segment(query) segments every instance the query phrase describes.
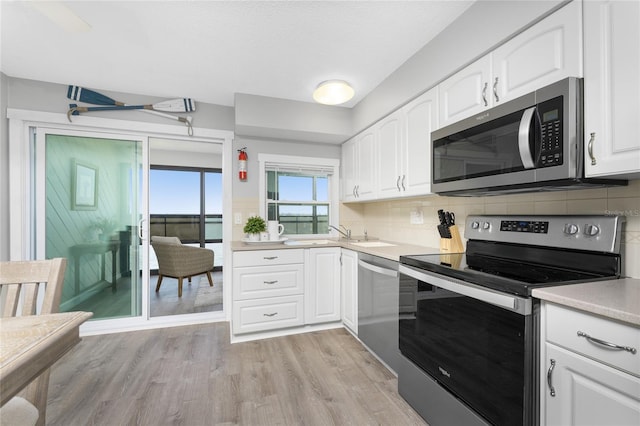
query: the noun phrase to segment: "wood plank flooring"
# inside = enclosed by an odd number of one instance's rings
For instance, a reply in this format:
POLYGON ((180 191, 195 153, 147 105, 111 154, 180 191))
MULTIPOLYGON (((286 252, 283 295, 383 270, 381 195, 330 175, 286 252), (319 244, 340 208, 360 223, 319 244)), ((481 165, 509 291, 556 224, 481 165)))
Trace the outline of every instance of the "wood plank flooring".
POLYGON ((397 393, 397 379, 368 352, 357 340, 344 329, 337 329, 235 344, 229 344, 229 323, 210 324, 87 337, 52 368, 46 421, 48 425, 386 425, 426 425, 424 421, 397 393))
MULTIPOLYGON (((200 307, 194 306, 199 285, 202 280, 208 283, 206 275, 193 276, 191 285, 185 278, 183 286, 183 295, 179 298, 177 294, 177 279, 165 277, 159 291, 155 292, 158 276, 153 274, 149 279, 150 309, 151 317, 184 314, 199 312, 222 311, 222 304, 200 307)), ((95 313, 93 319, 126 317, 131 315, 131 280, 127 277, 118 279, 118 288, 117 292, 112 292, 110 287, 104 289, 89 299, 74 307, 73 310, 86 311, 95 313)), ((223 280, 223 271, 213 271, 212 275, 214 286, 218 286, 222 292, 223 280)))

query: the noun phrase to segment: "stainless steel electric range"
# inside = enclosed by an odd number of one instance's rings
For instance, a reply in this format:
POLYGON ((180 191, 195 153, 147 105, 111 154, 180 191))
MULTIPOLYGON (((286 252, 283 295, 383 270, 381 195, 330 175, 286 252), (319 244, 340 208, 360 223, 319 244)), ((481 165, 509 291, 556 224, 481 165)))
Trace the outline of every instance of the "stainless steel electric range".
POLYGON ((620 238, 625 218, 620 216, 469 216, 465 225, 466 253, 402 256, 400 262, 399 348, 403 359, 398 370, 398 386, 400 394, 432 425, 538 425, 538 302, 530 296, 533 288, 619 278, 622 270, 620 238))

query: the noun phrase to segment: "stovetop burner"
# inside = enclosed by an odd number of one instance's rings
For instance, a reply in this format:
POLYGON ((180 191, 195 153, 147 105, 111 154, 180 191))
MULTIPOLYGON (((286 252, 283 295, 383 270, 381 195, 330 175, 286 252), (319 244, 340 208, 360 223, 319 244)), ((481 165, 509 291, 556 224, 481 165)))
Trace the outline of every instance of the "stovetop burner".
POLYGON ((486 256, 463 253, 454 254, 446 254, 402 256, 400 260, 403 264, 458 279, 495 290, 520 296, 527 297, 531 295, 532 289, 547 286, 573 284, 571 283, 617 278, 615 271, 596 273, 551 267, 486 256))

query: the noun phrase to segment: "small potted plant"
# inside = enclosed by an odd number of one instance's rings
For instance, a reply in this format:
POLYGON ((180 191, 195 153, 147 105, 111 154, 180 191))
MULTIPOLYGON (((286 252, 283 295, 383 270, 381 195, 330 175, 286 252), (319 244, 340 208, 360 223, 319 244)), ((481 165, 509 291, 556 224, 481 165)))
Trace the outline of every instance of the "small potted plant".
POLYGON ((252 216, 247 219, 247 223, 244 227, 244 231, 248 236, 249 241, 260 241, 260 233, 266 231, 266 224, 263 218, 256 216, 252 216))

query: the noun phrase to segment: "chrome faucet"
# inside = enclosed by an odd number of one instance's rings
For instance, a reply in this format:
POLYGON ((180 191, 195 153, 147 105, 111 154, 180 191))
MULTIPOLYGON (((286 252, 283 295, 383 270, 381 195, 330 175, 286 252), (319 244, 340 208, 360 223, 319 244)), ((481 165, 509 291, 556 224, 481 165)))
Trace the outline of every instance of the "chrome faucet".
POLYGON ((328 225, 328 227, 333 229, 335 230, 342 235, 348 240, 351 238, 351 230, 348 229, 342 225, 339 226, 343 228, 344 228, 345 231, 344 232, 337 227, 336 227, 332 225, 328 225))

